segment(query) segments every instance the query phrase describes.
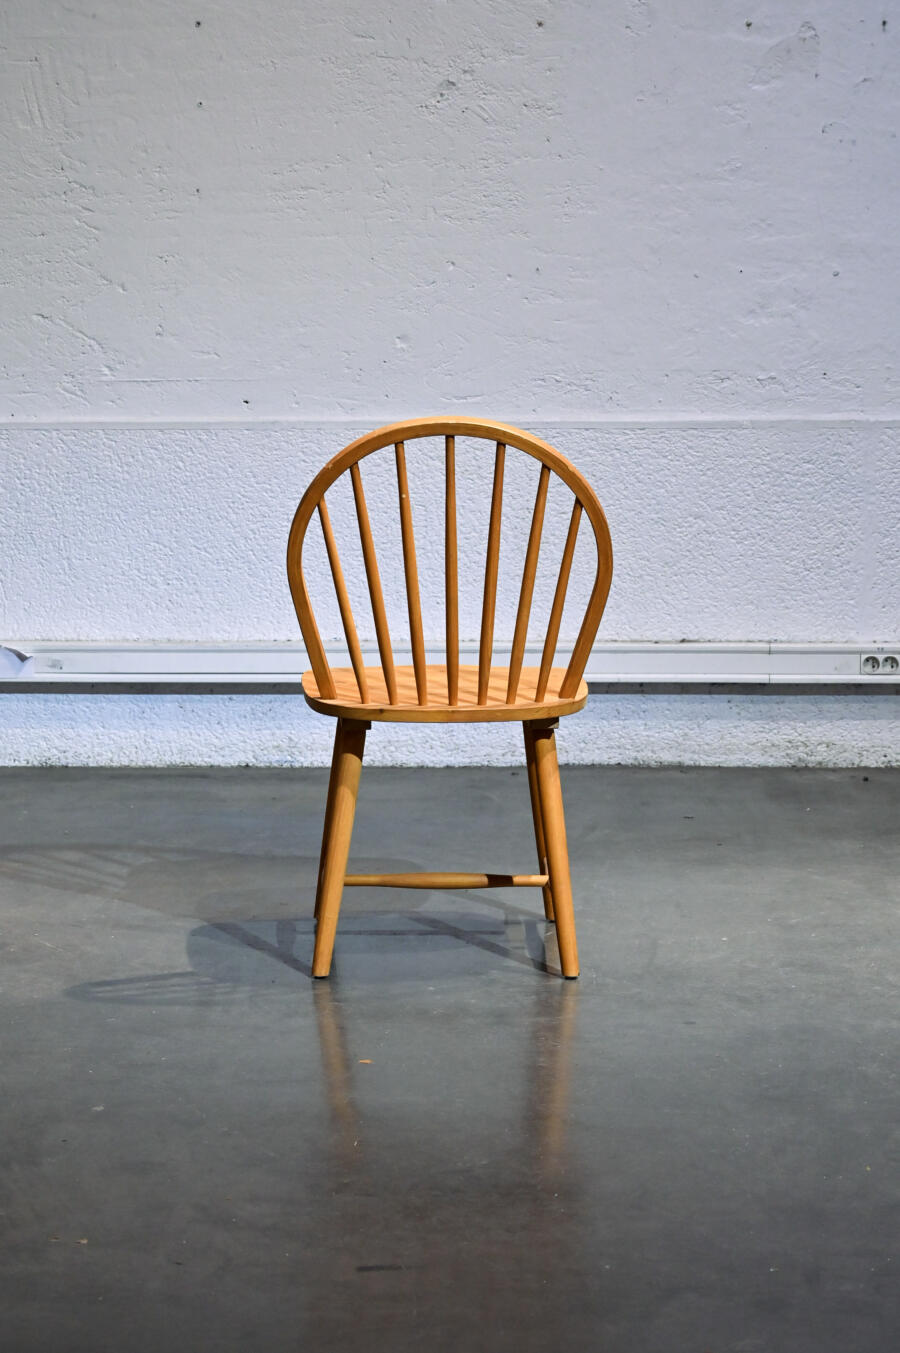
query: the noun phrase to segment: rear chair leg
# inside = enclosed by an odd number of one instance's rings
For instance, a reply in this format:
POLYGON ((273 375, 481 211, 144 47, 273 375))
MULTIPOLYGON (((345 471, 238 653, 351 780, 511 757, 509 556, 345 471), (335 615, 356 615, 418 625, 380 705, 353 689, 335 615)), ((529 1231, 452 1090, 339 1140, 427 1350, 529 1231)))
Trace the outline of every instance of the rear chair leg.
POLYGON ((318 869, 314 916, 318 920, 320 909, 324 868, 328 852, 331 830, 337 767, 341 742, 341 719, 335 720, 335 733, 330 773, 327 794, 322 839, 318 869))
POLYGON ((337 726, 329 796, 331 801, 330 812, 327 805, 320 881, 317 898, 317 921, 312 973, 313 977, 327 978, 330 970, 352 831, 366 735, 369 723, 357 720, 340 719, 337 726))
MULTIPOLYGON (((548 873, 547 855, 534 749, 534 731, 528 722, 523 722, 523 728, 527 769, 539 870, 542 873, 548 873)), ((543 900, 546 919, 552 921, 554 917, 554 911, 551 887, 549 881, 542 889, 543 900)))
POLYGON ((563 804, 555 742, 555 721, 550 724, 541 724, 534 728, 533 738, 538 786, 556 925, 558 945, 563 976, 567 978, 577 978, 579 968, 563 804))

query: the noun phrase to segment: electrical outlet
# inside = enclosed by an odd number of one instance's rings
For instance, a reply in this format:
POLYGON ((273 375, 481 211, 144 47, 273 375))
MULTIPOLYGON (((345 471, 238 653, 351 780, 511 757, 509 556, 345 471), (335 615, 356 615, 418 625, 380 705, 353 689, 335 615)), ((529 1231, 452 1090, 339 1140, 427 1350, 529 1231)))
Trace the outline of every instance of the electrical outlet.
POLYGON ((892 675, 897 673, 900 668, 900 658, 897 654, 880 652, 860 654, 860 673, 871 675, 892 675))

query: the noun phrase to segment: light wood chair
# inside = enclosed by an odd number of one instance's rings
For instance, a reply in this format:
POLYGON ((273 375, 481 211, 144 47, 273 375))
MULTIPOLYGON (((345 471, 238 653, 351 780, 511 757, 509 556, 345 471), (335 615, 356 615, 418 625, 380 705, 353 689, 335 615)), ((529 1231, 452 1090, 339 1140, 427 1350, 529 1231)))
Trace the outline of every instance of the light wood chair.
POLYGON ((563 976, 575 979, 579 971, 565 825, 554 733, 559 717, 583 709, 588 694, 583 674, 611 584, 612 554, 608 524, 595 493, 577 469, 550 445, 514 427, 481 419, 437 418, 394 423, 354 441, 324 466, 307 489, 295 514, 288 542, 287 567, 292 596, 311 665, 301 684, 309 706, 337 719, 315 904, 316 932, 312 976, 329 975, 343 887, 353 885, 438 889, 533 886, 542 888, 545 916, 555 922, 563 976), (539 870, 536 874, 461 873, 350 874, 346 871, 366 734, 372 722, 428 723, 522 722, 539 870), (405 447, 414 438, 444 438, 445 539, 444 544, 446 664, 427 665, 405 447), (477 667, 459 664, 456 439, 464 437, 495 442, 493 484, 484 568, 483 599, 477 667), (399 500, 399 514, 413 665, 395 666, 373 535, 359 462, 386 447, 393 447, 399 500), (508 668, 492 666, 505 460, 510 447, 534 458, 540 465, 508 668), (326 491, 349 470, 381 665, 366 668, 326 501, 326 491), (539 668, 522 667, 551 473, 564 482, 574 499, 539 668), (303 541, 314 513, 319 517, 352 667, 330 667, 313 612, 303 570, 303 541), (567 667, 552 666, 582 514, 587 517, 596 544, 596 571, 587 607, 567 667))

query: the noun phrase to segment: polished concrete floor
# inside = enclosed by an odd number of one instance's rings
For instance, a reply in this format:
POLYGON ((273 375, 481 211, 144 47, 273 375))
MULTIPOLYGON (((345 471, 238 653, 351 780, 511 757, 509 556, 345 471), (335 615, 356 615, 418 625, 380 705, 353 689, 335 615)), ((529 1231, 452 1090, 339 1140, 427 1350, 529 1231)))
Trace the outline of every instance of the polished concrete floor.
MULTIPOLYGON (((474 894, 348 891, 330 982, 309 981, 312 901, 326 774, 313 771, 0 770, 3 1181, 0 1343, 5 1353, 160 1353, 164 1350, 522 1353, 561 1349, 629 1353, 891 1353, 899 1346, 897 1166, 897 904, 900 899, 900 772, 576 769, 564 772, 582 962, 580 982, 562 982, 537 891, 474 894)), ((526 777, 506 770, 365 771, 352 859, 364 867, 533 869, 526 777)))

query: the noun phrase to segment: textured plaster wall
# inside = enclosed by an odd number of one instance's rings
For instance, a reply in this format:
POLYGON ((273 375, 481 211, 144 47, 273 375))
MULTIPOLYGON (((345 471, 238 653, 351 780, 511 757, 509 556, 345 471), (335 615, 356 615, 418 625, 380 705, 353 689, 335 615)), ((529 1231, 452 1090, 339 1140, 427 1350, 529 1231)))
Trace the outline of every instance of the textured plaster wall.
MULTIPOLYGON (((606 639, 892 642, 898 635, 900 462, 896 424, 750 423, 743 426, 657 425, 585 428, 530 423, 579 464, 597 489, 609 517, 616 558, 615 579, 601 632, 606 639)), ((9 638, 42 640, 299 640, 283 565, 287 534, 297 501, 317 468, 355 434, 351 424, 325 426, 0 429, 0 538, 4 542, 3 625, 9 638)), ((481 455, 461 444, 458 462, 461 555, 480 562, 462 571, 460 631, 463 638, 478 638, 493 446, 483 442, 481 455)), ((409 471, 423 598, 433 637, 440 638, 443 624, 443 503, 440 459, 434 476, 419 445, 410 444, 409 471)), ((508 454, 496 634, 510 639, 538 470, 530 457, 508 454)), ((380 560, 395 635, 408 635, 393 458, 389 451, 364 463, 362 473, 380 547, 380 560)), ((571 500, 565 492, 550 499, 532 632, 549 610, 571 500)), ((308 534, 314 599, 323 603, 322 634, 334 638, 342 633, 318 525, 308 534)), ((329 496, 350 582, 363 576, 351 496, 341 484, 329 496)), ((585 599, 592 577, 587 532, 581 534, 571 600, 585 599)), ((362 635, 375 637, 364 585, 353 590, 362 635)), ((573 637, 580 617, 573 605, 562 628, 573 637)))
MULTIPOLYGON (((618 564, 604 638, 893 642, 900 633, 896 333, 900 280, 897 43, 900 21, 890 5, 813 0, 723 6, 710 0, 566 0, 524 8, 518 0, 434 0, 214 3, 41 0, 0 13, 0 156, 8 216, 0 240, 0 640, 294 639, 297 633, 283 580, 283 544, 292 509, 315 467, 361 429, 423 412, 472 412, 517 422, 553 439, 593 478, 610 516, 618 564)), ((68 696, 1 698, 0 760, 305 761, 324 757, 323 736, 292 699, 68 696)), ((574 759, 878 761, 894 737, 889 700, 595 699, 567 753, 574 759)), ((372 756, 492 759, 513 754, 502 729, 492 745, 435 732, 413 752, 405 733, 384 734, 372 756)), ((412 469, 426 592, 438 585, 436 504, 412 469)), ((466 480, 477 539, 485 470, 474 464, 466 480)), ((500 594, 497 635, 511 633, 514 597, 500 594)), ((389 595, 400 575, 395 541, 383 565, 389 595)), ((524 481, 509 486, 509 521, 530 490, 524 481)), ((388 504, 391 489, 372 472, 372 502, 388 504)), ((511 538, 505 563, 512 578, 522 544, 511 538)))
POLYGON ((5 6, 0 22, 3 89, 0 141, 9 216, 0 245, 5 291, 0 407, 5 418, 86 417, 359 416, 379 421, 421 410, 499 411, 514 419, 593 418, 605 412, 700 414, 896 411, 898 376, 892 364, 898 295, 898 12, 882 0, 756 0, 741 6, 716 0, 560 0, 522 5, 521 0, 336 0, 328 6, 303 0, 34 1, 5 6))
MULTIPOLYGON (((560 760, 569 764, 869 766, 900 765, 900 723, 897 696, 604 696, 596 695, 581 713, 561 721, 558 739, 560 760)), ((328 765, 334 723, 310 712, 300 696, 223 696, 31 695, 0 695, 0 745, 3 765, 157 765, 180 764, 284 766, 328 765)), ((522 766, 523 756, 520 725, 483 726, 474 736, 464 727, 374 725, 366 740, 366 764, 464 765, 475 764, 522 766)))

